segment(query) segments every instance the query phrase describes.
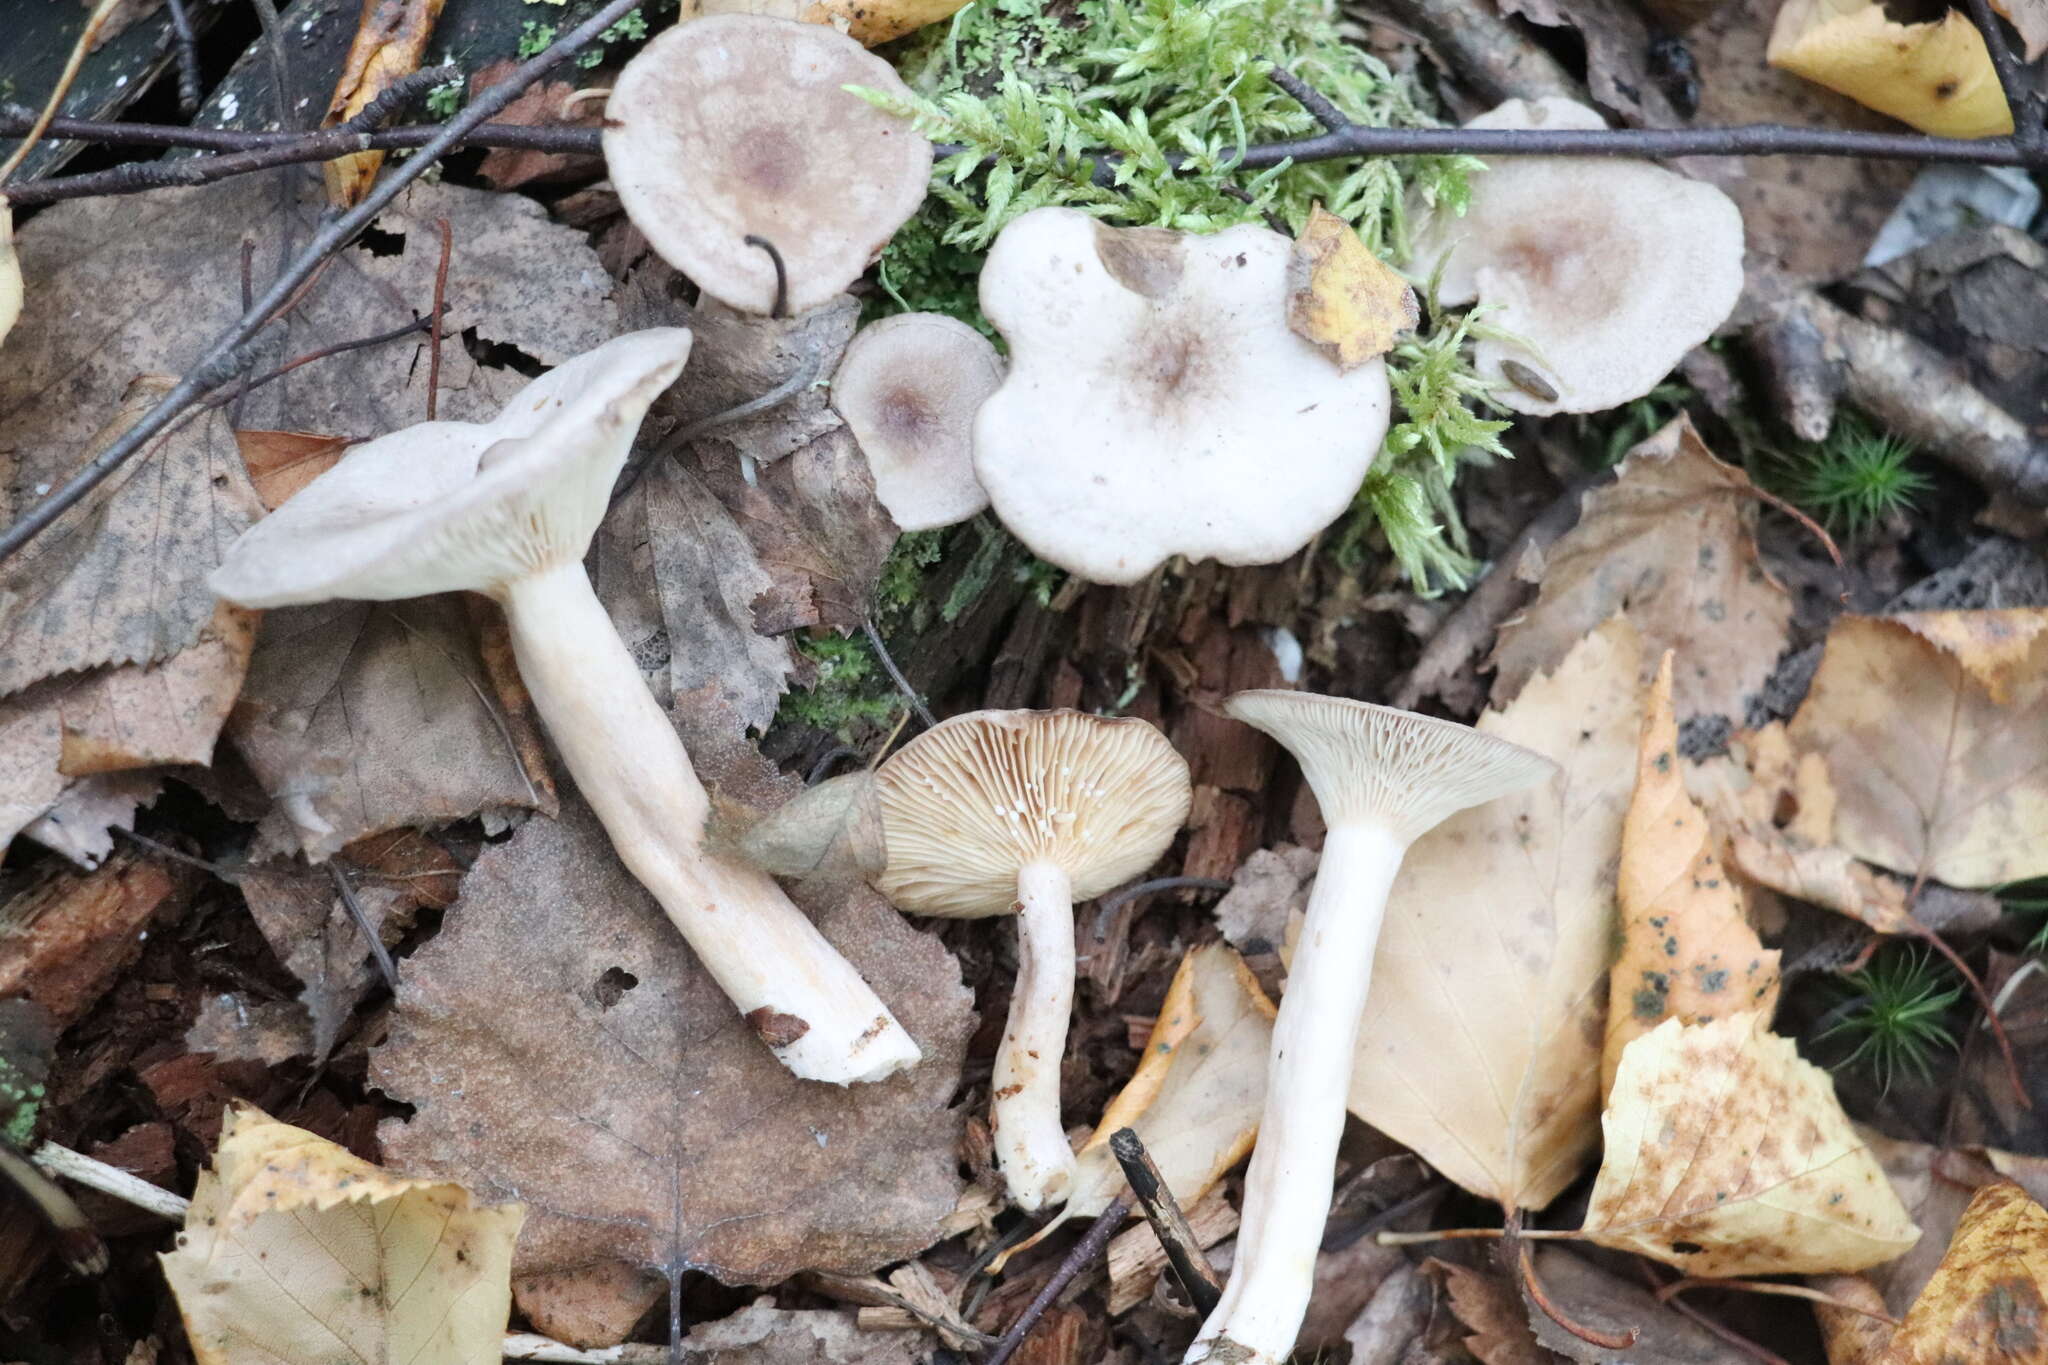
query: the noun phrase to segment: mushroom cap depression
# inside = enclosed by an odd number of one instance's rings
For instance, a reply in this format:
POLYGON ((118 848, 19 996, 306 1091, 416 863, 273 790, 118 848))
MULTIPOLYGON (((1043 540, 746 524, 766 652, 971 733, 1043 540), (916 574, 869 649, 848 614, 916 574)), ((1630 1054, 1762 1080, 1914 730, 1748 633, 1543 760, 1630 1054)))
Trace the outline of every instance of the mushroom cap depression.
POLYGON ((1136 718, 1107 718, 1076 711, 989 711, 957 715, 918 736, 878 769, 875 780, 886 866, 874 883, 898 908, 911 913, 966 918, 1008 913, 1017 906, 1019 869, 1031 862, 1051 862, 1067 872, 1076 902, 1101 894, 1144 871, 1163 854, 1188 815, 1191 797, 1189 767, 1156 727, 1136 718))
POLYGON ((216 595, 243 606, 265 608, 338 599, 395 600, 461 589, 493 593, 515 578, 584 556, 648 405, 680 374, 692 344, 688 329, 657 328, 626 334, 569 361, 521 388, 491 422, 426 422, 359 445, 240 537, 208 581, 216 595))
POLYGON ((1022 215, 1002 230, 981 271, 980 305, 1010 345, 1010 373, 976 416, 974 441, 977 474, 1000 518, 1034 553, 1094 583, 1133 583, 1174 553, 1243 565, 1275 562, 1296 551, 1346 510, 1382 446, 1391 407, 1385 366, 1376 359, 1346 373, 1288 326, 1290 240, 1264 227, 1241 226, 1207 237, 1153 228, 1111 229, 1075 209, 1043 208, 1022 215))
POLYGON ((609 98, 602 147, 624 209, 657 253, 715 299, 748 312, 770 312, 777 280, 769 253, 745 242, 750 234, 771 242, 785 260, 791 313, 822 305, 856 279, 922 202, 932 170, 932 146, 907 120, 879 109, 843 87, 860 86, 908 99, 908 89, 887 63, 828 26, 730 13, 682 23, 657 37, 625 66, 609 98))
POLYGON ((1558 765, 1541 754, 1467 726, 1385 706, 1303 692, 1265 688, 1237 693, 1224 702, 1225 713, 1274 737, 1293 754, 1312 789, 1327 825, 1365 819, 1384 825, 1406 843, 1456 812, 1550 778, 1558 765))
POLYGON ((832 404, 849 425, 869 463, 878 497, 899 528, 906 531, 934 529, 967 520, 989 504, 973 468, 972 423, 981 404, 1001 383, 1004 365, 991 343, 972 327, 941 314, 910 313, 884 319, 859 331, 848 348, 832 382, 832 404))
MULTIPOLYGON (((1437 297, 1444 304, 1480 303, 1491 308, 1484 322, 1519 341, 1482 338, 1475 346, 1478 373, 1503 385, 1495 394, 1508 407, 1531 414, 1602 411, 1645 395, 1729 316, 1743 287, 1743 225, 1738 207, 1719 189, 1642 160, 1599 158, 1512 157, 1498 159, 1472 177, 1470 206, 1462 218, 1438 211, 1418 234, 1408 271, 1425 278, 1444 261, 1437 297)), ((1597 113, 1568 99, 1549 97, 1535 101, 1511 100, 1465 125, 1474 128, 1602 129, 1607 126, 1597 113)))

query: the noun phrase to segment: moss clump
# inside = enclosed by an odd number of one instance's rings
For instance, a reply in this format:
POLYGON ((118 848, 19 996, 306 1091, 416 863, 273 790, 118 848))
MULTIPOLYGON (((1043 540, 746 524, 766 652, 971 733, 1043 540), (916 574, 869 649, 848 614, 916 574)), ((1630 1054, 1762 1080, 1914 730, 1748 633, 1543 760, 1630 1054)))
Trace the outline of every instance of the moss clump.
POLYGON ((814 667, 815 679, 809 686, 791 689, 782 699, 774 724, 802 724, 831 732, 850 744, 856 727, 887 723, 904 704, 864 637, 829 634, 808 634, 798 637, 795 647, 814 667))
POLYGON ((33 1138, 39 1107, 45 1092, 42 1083, 32 1080, 4 1058, 0 1056, 0 1139, 18 1149, 25 1149, 33 1138))
MULTIPOLYGON (((930 200, 884 250, 878 274, 888 298, 875 311, 936 310, 990 331, 974 297, 982 254, 1003 226, 1026 211, 1050 205, 1073 207, 1112 223, 1210 232, 1276 217, 1298 228, 1318 201, 1353 225, 1370 248, 1386 256, 1407 255, 1408 209, 1417 202, 1462 210, 1474 159, 1449 156, 1336 160, 1247 172, 1235 169, 1243 147, 1319 132, 1315 119, 1267 76, 1275 63, 1307 81, 1357 122, 1372 126, 1426 126, 1434 122, 1422 91, 1344 38, 1326 0, 1085 0, 1060 8, 1032 0, 978 0, 944 24, 905 40, 894 56, 915 98, 906 106, 869 91, 869 98, 914 118, 931 138, 962 149, 936 164, 930 200), (1099 184, 1093 154, 1107 150, 1118 158, 1099 184)), ((1400 419, 1344 537, 1355 554, 1375 522, 1412 580, 1422 588, 1462 583, 1472 568, 1448 491, 1457 461, 1469 447, 1496 451, 1501 424, 1479 414, 1486 387, 1470 368, 1469 322, 1432 311, 1433 327, 1388 357, 1400 419)))

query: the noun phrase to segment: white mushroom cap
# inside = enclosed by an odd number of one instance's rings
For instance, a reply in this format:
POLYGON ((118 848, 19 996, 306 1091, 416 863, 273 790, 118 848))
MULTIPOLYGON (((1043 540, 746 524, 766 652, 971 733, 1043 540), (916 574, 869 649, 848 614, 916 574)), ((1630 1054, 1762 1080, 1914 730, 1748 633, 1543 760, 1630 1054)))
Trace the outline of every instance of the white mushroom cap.
POLYGON ((582 560, 647 407, 679 374, 689 354, 692 334, 684 328, 658 328, 626 334, 567 362, 523 387, 490 423, 427 422, 358 446, 239 538, 208 582, 218 596, 241 605, 265 608, 337 599, 393 600, 461 589, 495 593, 506 583, 554 565, 582 560))
POLYGON ((1097 896, 1141 873, 1162 855, 1186 819, 1192 798, 1188 766, 1158 730, 1142 719, 1101 717, 1076 711, 989 711, 957 715, 918 736, 879 768, 875 778, 886 864, 875 885, 898 907, 908 912, 953 917, 978 917, 1012 912, 1018 904, 1018 870, 1033 862, 1054 863, 1067 874, 1075 901, 1097 896))
POLYGON ((884 319, 860 331, 848 348, 832 383, 832 402, 857 439, 872 471, 878 498, 901 530, 914 531, 948 526, 974 516, 989 504, 973 466, 972 425, 976 411, 1003 380, 1003 364, 993 345, 972 327, 937 313, 910 313, 884 319))
POLYGON ((1225 702, 1224 712, 1273 736, 1294 755, 1329 825, 1365 820, 1388 828, 1405 844, 1456 812, 1546 779, 1559 771, 1550 758, 1470 727, 1389 707, 1323 695, 1276 689, 1240 691, 1225 702))
POLYGON ((825 303, 857 278, 924 199, 932 167, 932 145, 904 119, 884 112, 843 87, 857 85, 908 99, 910 92, 887 63, 829 27, 752 15, 728 14, 696 19, 661 34, 627 64, 608 99, 603 144, 611 176, 626 211, 657 253, 712 297, 739 309, 766 314, 774 305, 777 275, 767 252, 745 242, 750 234, 773 243, 788 267, 788 310, 796 314, 825 303))
POLYGON ((1046 208, 1024 214, 1002 230, 981 271, 980 305, 1010 345, 1010 374, 979 411, 974 430, 976 470, 1002 522, 1036 554, 1092 582, 1133 583, 1174 553, 1239 565, 1277 562, 1300 548, 1346 510, 1381 448, 1391 408, 1385 365, 1376 359, 1345 374, 1287 325, 1291 242, 1264 227, 1241 226, 1207 237, 1151 228, 1113 229, 1075 210, 1046 208))
MULTIPOLYGON (((1424 278, 1445 261, 1438 297, 1445 304, 1479 303, 1490 308, 1483 321, 1527 344, 1482 338, 1475 348, 1479 374, 1503 383, 1496 395, 1505 405, 1530 414, 1601 411, 1641 397, 1728 317, 1743 287, 1743 225, 1738 207, 1719 188, 1635 159, 1515 157, 1499 159, 1473 177, 1470 207, 1462 218, 1439 212, 1418 235, 1408 271, 1424 278)), ((1512 100, 1467 124, 1475 128, 1604 128, 1598 113, 1567 99, 1550 97, 1535 102, 1512 100)))

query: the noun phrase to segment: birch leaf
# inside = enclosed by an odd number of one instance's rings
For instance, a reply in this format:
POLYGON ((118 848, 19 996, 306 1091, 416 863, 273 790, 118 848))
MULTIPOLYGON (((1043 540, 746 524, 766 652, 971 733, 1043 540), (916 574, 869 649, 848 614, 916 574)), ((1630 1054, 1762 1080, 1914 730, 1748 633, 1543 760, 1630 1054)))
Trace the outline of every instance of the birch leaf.
POLYGON ((1352 1113, 1415 1150, 1453 1182, 1508 1207, 1542 1208, 1573 1180, 1598 1143, 1599 1068, 1606 975, 1615 923, 1613 885, 1640 719, 1640 646, 1633 626, 1615 619, 1580 641, 1549 676, 1537 675, 1507 709, 1482 715, 1476 728, 1545 753, 1563 768, 1549 784, 1455 815, 1411 846, 1393 887, 1375 964, 1350 1095, 1352 1113))
POLYGON ((2001 1181, 1981 1187, 1970 1203, 1937 1270, 1897 1330, 1880 1365, 1943 1365, 1963 1361, 2018 1365, 2048 1365, 2048 1213, 2017 1182, 2001 1181))
POLYGON ((1602 1124, 1607 1152, 1592 1193, 1582 1234, 1602 1246, 1641 1253, 1702 1277, 1857 1271, 1892 1259, 1912 1246, 1919 1234, 1877 1159, 1852 1128, 1825 1073, 1800 1058, 1791 1040, 1769 1032, 1755 1013, 1742 1013, 1697 1026, 1669 1019, 1625 1050, 1602 1124))
POLYGON ((1603 1093, 1610 1092, 1626 1046, 1668 1018, 1699 1024, 1741 1009, 1769 1018, 1778 1000, 1778 952, 1765 950, 1748 921, 1742 889, 1721 865, 1717 839, 1704 813, 1686 793, 1671 702, 1673 654, 1667 650, 1652 690, 1642 732, 1635 790, 1623 825, 1617 895, 1623 938, 1620 956, 1610 974, 1608 1015, 1603 1058, 1603 1093))
POLYGON ((1835 91, 1932 135, 1965 138, 2010 134, 2012 117, 1982 35, 1964 14, 1951 9, 1938 21, 1906 24, 1893 20, 1875 0, 1789 0, 1778 13, 1766 53, 1769 64, 1835 91))
POLYGON ((202 1173, 175 1250, 161 1256, 199 1365, 325 1365, 331 1361, 433 1361, 445 1365, 496 1365, 510 1309, 509 1264, 525 1211, 518 1203, 479 1207, 460 1184, 398 1178, 327 1141, 240 1104, 227 1117, 211 1171, 202 1173))
POLYGON ((1913 877, 1925 875, 1958 887, 1985 887, 2048 874, 2048 608, 1838 617, 1809 691, 1789 730, 1793 744, 1824 757, 1835 789, 1834 842, 1859 858, 1913 877))
POLYGON ((1317 203, 1293 246, 1289 266, 1288 324, 1291 330, 1320 349, 1341 371, 1349 371, 1391 350, 1399 334, 1417 327, 1420 305, 1405 280, 1370 251, 1350 225, 1317 203))

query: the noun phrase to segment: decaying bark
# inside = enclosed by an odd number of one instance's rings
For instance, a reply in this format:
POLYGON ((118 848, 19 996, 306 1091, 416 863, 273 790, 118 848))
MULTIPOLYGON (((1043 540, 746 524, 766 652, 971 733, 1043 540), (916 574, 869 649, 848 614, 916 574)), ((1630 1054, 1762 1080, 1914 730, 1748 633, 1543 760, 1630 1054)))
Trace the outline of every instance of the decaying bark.
POLYGON ((1578 100, 1586 98, 1584 90, 1555 59, 1489 3, 1472 3, 1468 0, 1382 0, 1369 6, 1354 7, 1359 17, 1369 19, 1380 14, 1420 35, 1434 48, 1443 68, 1487 105, 1511 98, 1539 98, 1553 95, 1578 100))

